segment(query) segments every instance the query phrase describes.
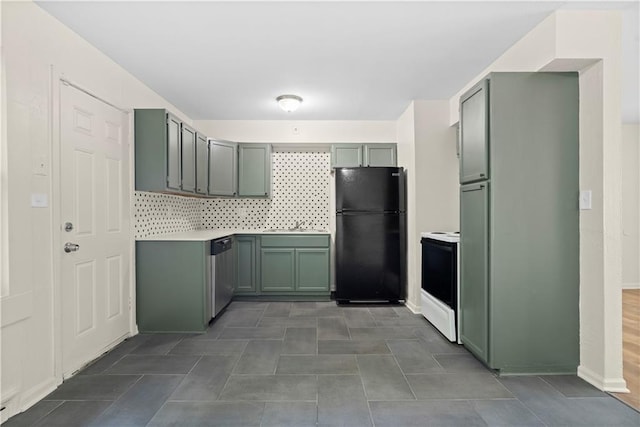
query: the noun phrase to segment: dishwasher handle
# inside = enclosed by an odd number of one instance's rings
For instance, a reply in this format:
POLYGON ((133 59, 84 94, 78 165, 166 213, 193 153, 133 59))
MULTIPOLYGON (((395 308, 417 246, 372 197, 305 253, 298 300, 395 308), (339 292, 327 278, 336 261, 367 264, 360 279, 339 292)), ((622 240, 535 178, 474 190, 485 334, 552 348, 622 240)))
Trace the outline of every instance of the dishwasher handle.
POLYGON ((211 250, 213 255, 217 255, 232 249, 233 245, 233 241, 232 237, 226 237, 211 241, 212 243, 211 250))

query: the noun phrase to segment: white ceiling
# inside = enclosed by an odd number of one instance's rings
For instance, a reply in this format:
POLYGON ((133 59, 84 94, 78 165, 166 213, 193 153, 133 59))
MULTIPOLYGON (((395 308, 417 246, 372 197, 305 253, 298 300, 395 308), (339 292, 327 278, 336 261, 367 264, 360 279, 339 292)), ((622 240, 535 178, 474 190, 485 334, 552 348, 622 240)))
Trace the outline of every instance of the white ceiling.
POLYGON ((457 1, 415 2, 268 2, 221 1, 197 2, 87 2, 39 1, 39 5, 194 119, 211 119, 396 120, 412 99, 448 99, 552 12, 558 8, 603 9, 623 9, 624 68, 623 85, 623 121, 639 122, 639 85, 638 0, 626 2, 560 2, 546 1, 524 2, 461 2, 457 1), (277 108, 275 97, 287 93, 301 95, 305 101, 297 112, 287 114, 277 108))

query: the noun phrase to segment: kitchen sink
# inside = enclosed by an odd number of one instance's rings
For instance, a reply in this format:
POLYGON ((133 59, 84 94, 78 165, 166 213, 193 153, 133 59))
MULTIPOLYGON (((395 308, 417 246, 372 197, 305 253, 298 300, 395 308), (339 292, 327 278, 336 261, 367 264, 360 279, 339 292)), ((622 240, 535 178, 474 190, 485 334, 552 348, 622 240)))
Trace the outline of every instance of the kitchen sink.
POLYGON ((326 230, 312 229, 297 228, 283 229, 279 229, 274 228, 270 229, 265 229, 264 232, 275 233, 288 233, 292 232, 309 233, 324 233, 328 232, 326 230))

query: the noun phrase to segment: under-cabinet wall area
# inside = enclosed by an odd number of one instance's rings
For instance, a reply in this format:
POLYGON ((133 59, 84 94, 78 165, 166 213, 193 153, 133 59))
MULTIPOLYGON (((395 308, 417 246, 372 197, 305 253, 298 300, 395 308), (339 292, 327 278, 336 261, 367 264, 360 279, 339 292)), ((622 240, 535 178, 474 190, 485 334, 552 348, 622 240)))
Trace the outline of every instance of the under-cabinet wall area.
POLYGON ((273 172, 272 194, 270 199, 242 198, 210 198, 206 199, 165 194, 136 191, 134 197, 134 214, 135 238, 142 238, 162 234, 200 229, 254 229, 287 228, 294 226, 296 221, 305 221, 305 227, 317 229, 328 229, 330 214, 330 152, 273 152, 271 156, 273 172))
POLYGON ((202 201, 199 199, 159 193, 134 191, 134 238, 138 239, 163 234, 196 230, 202 228, 202 201))

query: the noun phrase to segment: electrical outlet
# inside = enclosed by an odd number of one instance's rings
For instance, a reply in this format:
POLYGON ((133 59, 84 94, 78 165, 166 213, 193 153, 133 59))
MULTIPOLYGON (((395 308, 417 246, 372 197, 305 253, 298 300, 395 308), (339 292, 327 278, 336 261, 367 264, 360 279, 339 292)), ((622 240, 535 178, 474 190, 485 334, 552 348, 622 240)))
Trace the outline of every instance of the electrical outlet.
POLYGON ((247 215, 246 208, 240 207, 237 209, 237 213, 240 218, 245 218, 247 215))

